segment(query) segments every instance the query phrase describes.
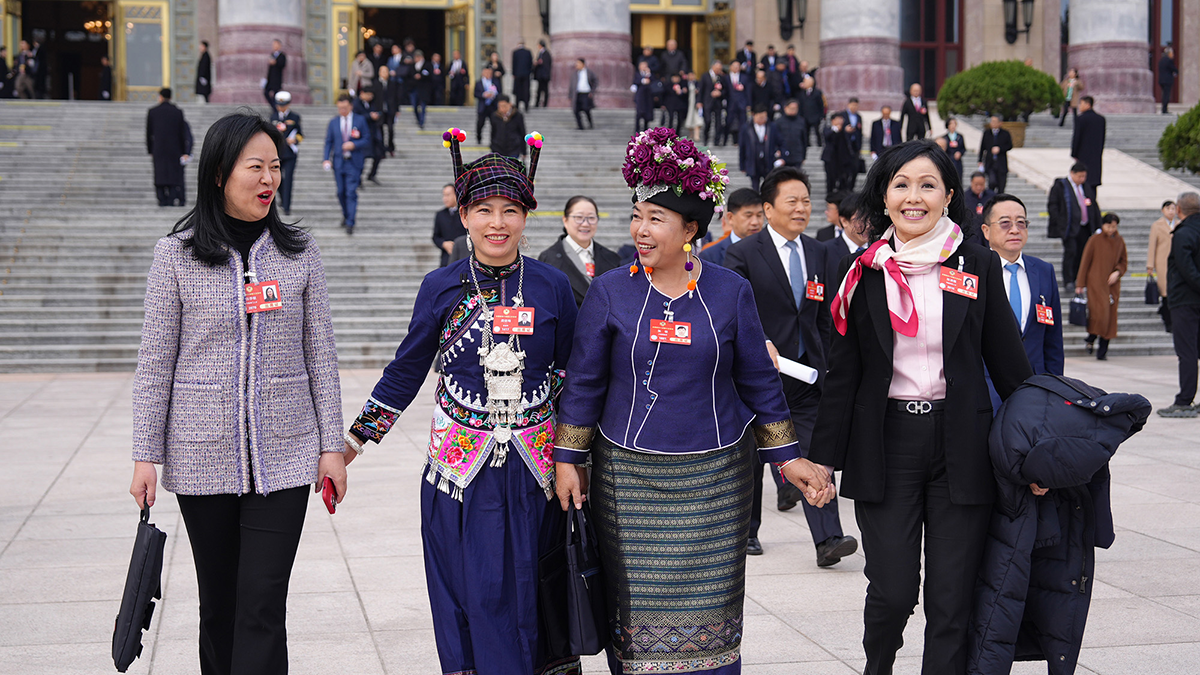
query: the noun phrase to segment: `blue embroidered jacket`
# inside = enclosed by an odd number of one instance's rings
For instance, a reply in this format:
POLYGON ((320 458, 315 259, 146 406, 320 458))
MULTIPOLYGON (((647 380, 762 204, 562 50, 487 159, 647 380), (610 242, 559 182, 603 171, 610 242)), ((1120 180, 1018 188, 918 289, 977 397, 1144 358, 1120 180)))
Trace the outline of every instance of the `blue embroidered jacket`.
POLYGON ((692 298, 686 292, 674 300, 656 291, 644 274, 613 269, 595 280, 580 310, 577 332, 560 405, 554 457, 559 462, 584 463, 596 430, 617 445, 639 452, 676 454, 705 452, 736 444, 753 422, 760 460, 777 462, 801 456, 780 378, 770 358, 751 287, 741 276, 715 264, 704 265, 692 298), (650 342, 650 321, 668 318, 673 321, 690 323, 691 345, 650 342))
MULTIPOLYGON (((477 429, 488 429, 486 407, 487 399, 478 349, 481 343, 482 320, 468 265, 475 264, 480 287, 489 306, 511 306, 518 287, 517 263, 499 270, 495 278, 471 257, 429 273, 423 281, 416 298, 409 330, 351 430, 358 438, 379 442, 401 412, 410 404, 419 391, 436 356, 441 377, 437 391, 438 405, 456 422, 477 429)), ((534 335, 520 336, 520 350, 525 352, 522 410, 517 427, 536 425, 553 417, 553 400, 561 384, 561 371, 570 356, 577 310, 568 279, 561 271, 531 258, 525 258, 524 306, 534 308, 534 335)), ((495 342, 507 341, 508 335, 495 335, 495 342)))

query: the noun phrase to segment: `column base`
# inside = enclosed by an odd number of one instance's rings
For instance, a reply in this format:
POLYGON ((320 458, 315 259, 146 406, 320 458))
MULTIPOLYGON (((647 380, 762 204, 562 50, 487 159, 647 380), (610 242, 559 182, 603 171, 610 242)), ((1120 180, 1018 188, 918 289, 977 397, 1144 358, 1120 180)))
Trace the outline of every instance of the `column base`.
POLYGON ((303 30, 299 27, 287 26, 240 24, 218 27, 220 53, 216 61, 211 102, 262 105, 267 104, 261 83, 267 72, 272 39, 279 39, 287 56, 287 64, 284 70, 283 86, 292 96, 292 104, 311 104, 312 98, 307 81, 307 71, 304 55, 304 43, 303 30))
POLYGON ((583 57, 588 68, 596 74, 600 85, 594 97, 596 108, 634 108, 633 97, 629 90, 633 77, 633 66, 630 61, 631 38, 628 33, 594 32, 571 32, 552 35, 550 48, 554 59, 550 95, 550 108, 570 108, 573 102, 569 100, 570 79, 576 77, 575 60, 583 57))
POLYGON ((855 37, 825 40, 820 43, 820 68, 817 73, 818 88, 825 94, 830 110, 843 109, 849 97, 858 97, 862 110, 876 110, 885 104, 898 111, 904 97, 903 69, 899 66, 900 49, 898 40, 884 37, 855 37))
POLYGON ((1077 68, 1085 84, 1084 94, 1096 98, 1096 111, 1102 114, 1117 113, 1155 113, 1154 88, 1154 75, 1149 68, 1147 56, 1149 48, 1146 42, 1098 42, 1070 46, 1068 53, 1068 66, 1077 68))

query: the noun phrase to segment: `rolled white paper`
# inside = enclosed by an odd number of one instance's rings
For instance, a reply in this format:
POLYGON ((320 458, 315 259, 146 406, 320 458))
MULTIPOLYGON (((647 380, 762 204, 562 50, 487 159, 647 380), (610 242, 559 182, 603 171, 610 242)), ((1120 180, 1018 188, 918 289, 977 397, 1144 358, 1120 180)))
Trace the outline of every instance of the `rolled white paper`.
POLYGON ((811 385, 817 381, 818 373, 816 370, 795 361, 790 360, 781 356, 778 359, 780 370, 782 374, 801 381, 811 385))

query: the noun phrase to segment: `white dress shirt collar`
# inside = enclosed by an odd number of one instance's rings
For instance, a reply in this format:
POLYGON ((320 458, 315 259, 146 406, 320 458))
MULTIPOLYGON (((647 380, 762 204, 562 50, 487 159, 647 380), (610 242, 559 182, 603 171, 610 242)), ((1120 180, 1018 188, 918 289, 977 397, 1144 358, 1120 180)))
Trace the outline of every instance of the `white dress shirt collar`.
MULTIPOLYGON (((785 237, 768 224, 766 228, 767 229, 779 256, 786 275, 791 283, 790 257, 791 250, 787 245, 788 242, 793 241, 785 237)), ((797 249, 801 265, 801 270, 806 280, 808 276, 805 248, 804 235, 799 235, 794 240, 797 244, 797 249)))
POLYGON ((567 235, 565 242, 578 257, 586 264, 594 261, 594 241, 589 243, 586 248, 582 247, 571 237, 567 235))

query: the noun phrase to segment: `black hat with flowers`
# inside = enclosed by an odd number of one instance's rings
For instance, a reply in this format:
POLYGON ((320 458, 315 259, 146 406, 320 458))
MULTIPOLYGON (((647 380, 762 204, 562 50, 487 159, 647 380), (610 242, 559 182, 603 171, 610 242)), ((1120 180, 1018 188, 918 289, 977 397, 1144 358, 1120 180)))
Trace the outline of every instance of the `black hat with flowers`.
POLYGON ((634 191, 632 203, 649 202, 681 214, 686 222, 695 221, 699 223, 696 238, 704 237, 714 213, 723 209, 725 192, 729 182, 726 166, 707 150, 701 150, 691 140, 679 137, 673 129, 659 127, 634 135, 628 144, 622 172, 628 186, 634 191))

